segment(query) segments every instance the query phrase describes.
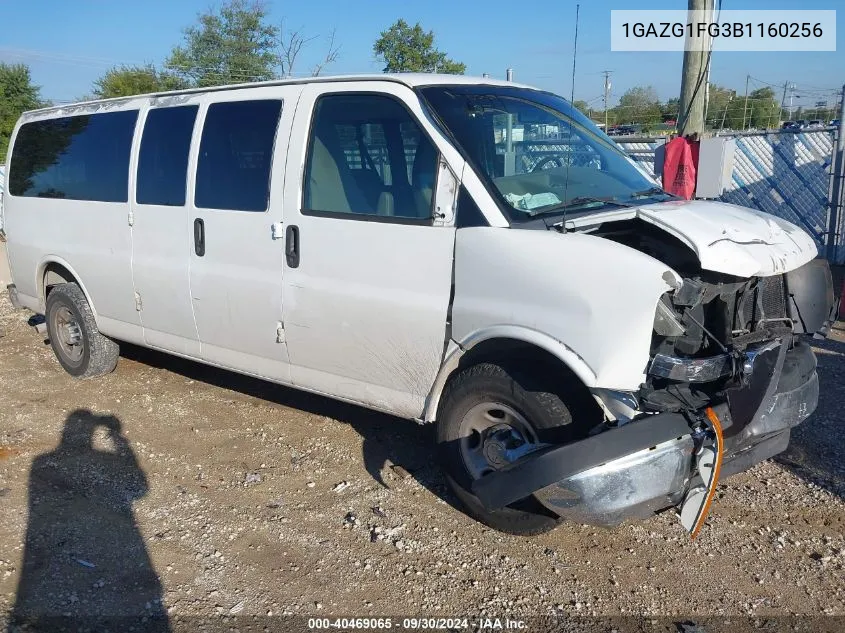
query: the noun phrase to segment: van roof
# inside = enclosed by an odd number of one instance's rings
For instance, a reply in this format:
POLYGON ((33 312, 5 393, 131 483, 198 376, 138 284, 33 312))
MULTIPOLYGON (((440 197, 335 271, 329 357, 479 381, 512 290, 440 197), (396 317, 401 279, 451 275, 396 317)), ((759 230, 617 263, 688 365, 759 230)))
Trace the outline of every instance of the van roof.
POLYGON ((133 98, 194 94, 250 88, 317 83, 347 82, 356 81, 389 81, 402 84, 412 88, 427 85, 489 85, 517 87, 535 89, 531 86, 490 78, 459 75, 430 73, 372 73, 370 74, 356 74, 283 79, 187 89, 175 91, 157 92, 105 99, 98 99, 55 105, 29 111, 23 114, 50 112, 83 105, 126 101, 133 98))

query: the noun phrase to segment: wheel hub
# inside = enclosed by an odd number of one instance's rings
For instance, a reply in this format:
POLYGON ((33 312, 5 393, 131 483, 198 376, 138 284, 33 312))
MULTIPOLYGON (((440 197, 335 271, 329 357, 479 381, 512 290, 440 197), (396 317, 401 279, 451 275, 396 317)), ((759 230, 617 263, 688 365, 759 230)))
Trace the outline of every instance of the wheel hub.
POLYGON ((466 413, 461 423, 460 436, 460 449, 463 460, 468 472, 473 479, 477 479, 492 471, 503 469, 523 456, 541 447, 533 428, 523 415, 510 406, 497 402, 485 402, 475 406, 466 413))
POLYGON ((73 346, 74 345, 78 345, 81 341, 82 336, 80 326, 73 320, 72 322, 64 324, 61 330, 62 341, 67 345, 73 346))
POLYGON ((74 364, 81 362, 84 355, 84 341, 82 329, 75 316, 67 306, 60 306, 50 314, 52 336, 55 340, 57 353, 61 354, 65 361, 74 364))
POLYGON ((519 458, 523 452, 518 449, 525 447, 528 443, 520 433, 508 425, 499 425, 488 430, 484 439, 482 451, 489 464, 495 469, 501 469, 519 458))

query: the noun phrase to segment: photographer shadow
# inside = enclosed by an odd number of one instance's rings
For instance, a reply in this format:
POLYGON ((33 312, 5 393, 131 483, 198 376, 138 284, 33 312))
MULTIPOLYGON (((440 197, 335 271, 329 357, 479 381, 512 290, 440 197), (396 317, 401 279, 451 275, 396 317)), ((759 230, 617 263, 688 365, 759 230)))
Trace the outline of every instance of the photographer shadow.
POLYGON ((126 438, 122 435, 120 421, 115 417, 78 409, 67 416, 58 448, 35 458, 30 471, 28 503, 29 511, 22 567, 8 632, 99 630, 168 632, 170 627, 162 600, 162 585, 154 569, 133 513, 132 504, 148 493, 147 481, 126 438))

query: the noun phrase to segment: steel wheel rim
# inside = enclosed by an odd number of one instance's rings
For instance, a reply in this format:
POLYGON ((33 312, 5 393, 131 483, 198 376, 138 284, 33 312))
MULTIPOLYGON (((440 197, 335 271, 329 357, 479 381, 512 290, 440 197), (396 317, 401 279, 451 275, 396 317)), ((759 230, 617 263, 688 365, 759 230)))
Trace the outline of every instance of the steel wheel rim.
POLYGON ((64 360, 73 365, 81 364, 84 353, 84 342, 80 325, 72 312, 67 306, 61 305, 54 310, 51 316, 51 330, 55 338, 56 345, 64 360))
POLYGON ((483 402, 473 407, 464 415, 459 428, 459 436, 460 452, 465 468, 473 480, 477 479, 490 472, 500 469, 516 460, 521 455, 535 450, 540 447, 535 430, 523 415, 510 406, 497 402, 483 402), (513 446, 512 450, 506 449, 506 445, 513 446))

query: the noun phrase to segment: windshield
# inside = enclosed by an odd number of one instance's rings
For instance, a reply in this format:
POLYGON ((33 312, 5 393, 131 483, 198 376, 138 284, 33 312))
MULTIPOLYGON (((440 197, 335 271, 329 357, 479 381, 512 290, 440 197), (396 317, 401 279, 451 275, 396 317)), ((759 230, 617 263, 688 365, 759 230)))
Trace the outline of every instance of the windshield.
POLYGON ((435 86, 421 88, 422 94, 445 125, 493 193, 512 222, 522 222, 539 215, 596 209, 608 205, 625 206, 668 197, 654 180, 588 119, 562 98, 547 92, 515 87, 481 85, 435 86))

